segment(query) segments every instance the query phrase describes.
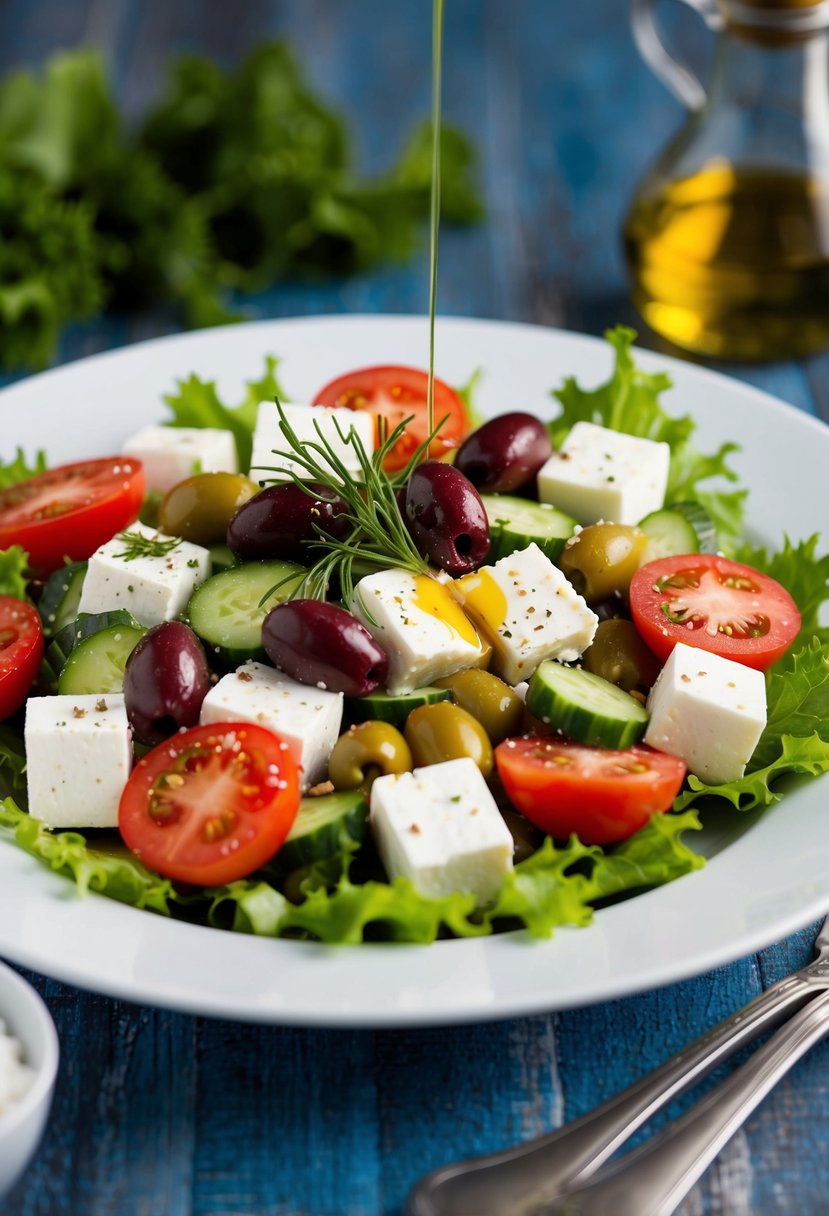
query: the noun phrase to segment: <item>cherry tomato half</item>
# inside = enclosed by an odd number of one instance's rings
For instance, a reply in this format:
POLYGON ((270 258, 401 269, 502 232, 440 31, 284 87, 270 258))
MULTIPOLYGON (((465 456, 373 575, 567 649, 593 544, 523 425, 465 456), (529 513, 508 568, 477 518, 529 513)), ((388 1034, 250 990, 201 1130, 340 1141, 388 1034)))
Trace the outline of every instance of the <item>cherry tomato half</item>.
POLYGON ((246 876, 267 862, 283 843, 296 815, 300 800, 298 769, 284 740, 256 724, 232 722, 202 725, 183 731, 146 754, 136 765, 123 792, 119 808, 119 827, 125 843, 145 865, 171 879, 203 886, 221 885, 246 876))
POLYGON ((783 655, 800 630, 801 616, 791 596, 778 582, 752 568, 709 553, 663 558, 643 565, 634 576, 630 588, 630 611, 643 640, 659 659, 666 660, 676 643, 681 641, 763 671, 783 655))
POLYGON ((684 778, 687 766, 679 758, 639 745, 623 750, 597 748, 546 737, 509 739, 495 749, 496 767, 510 801, 528 820, 554 838, 565 839, 574 833, 586 844, 605 844, 624 839, 643 827, 652 815, 669 810, 684 778))
MULTIPOLYGON (((386 471, 394 472, 404 468, 418 446, 426 440, 428 433, 428 377, 425 371, 403 366, 388 365, 358 369, 343 375, 325 385, 315 396, 313 404, 367 411, 376 417, 385 417, 389 433, 400 423, 411 417, 405 433, 395 445, 385 462, 386 471)), ((434 425, 442 423, 439 433, 430 445, 429 455, 438 458, 459 446, 471 428, 465 405, 458 393, 442 380, 434 378, 434 425)))
POLYGON ((44 648, 43 632, 39 615, 32 606, 21 600, 8 596, 0 596, 0 720, 5 719, 22 705, 37 674, 44 648))
POLYGON ((65 558, 84 561, 104 542, 136 519, 144 494, 144 477, 140 461, 126 457, 110 457, 61 466, 0 490, 0 549, 17 543, 27 550, 31 567, 39 572, 49 572, 60 567, 65 558))

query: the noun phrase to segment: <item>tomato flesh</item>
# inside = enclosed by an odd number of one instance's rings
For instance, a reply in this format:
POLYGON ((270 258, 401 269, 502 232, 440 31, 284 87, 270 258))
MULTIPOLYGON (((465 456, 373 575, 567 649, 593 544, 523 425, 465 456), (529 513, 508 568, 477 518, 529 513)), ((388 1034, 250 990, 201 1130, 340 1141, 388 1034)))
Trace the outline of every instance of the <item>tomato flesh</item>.
POLYGON ((495 748, 496 767, 510 801, 528 820, 554 838, 565 839, 575 833, 584 844, 604 844, 624 839, 643 827, 653 815, 669 810, 687 772, 683 760, 638 744, 626 750, 601 749, 547 737, 509 739, 495 748))
POLYGON ((31 605, 14 597, 0 595, 0 720, 7 718, 22 705, 36 677, 44 649, 43 631, 39 615, 31 605))
MULTIPOLYGON (((353 370, 329 382, 315 396, 313 404, 367 411, 375 417, 375 442, 381 442, 379 419, 385 419, 387 435, 399 424, 409 419, 405 432, 395 444, 383 465, 389 473, 404 468, 418 447, 428 436, 428 377, 425 371, 404 366, 386 365, 353 370)), ((458 447, 471 428, 465 405, 458 393, 442 380, 434 378, 434 422, 441 427, 429 447, 429 455, 437 459, 458 447)))
POLYGON ((198 726, 178 734, 145 755, 135 767, 124 790, 119 807, 119 828, 127 846, 150 868, 171 879, 203 886, 219 885, 243 878, 266 863, 279 849, 290 829, 300 803, 299 772, 286 742, 272 732, 252 724, 233 722, 198 726))
POLYGON ((773 579, 752 568, 717 555, 693 554, 660 559, 642 566, 633 577, 630 589, 630 608, 635 623, 646 644, 664 662, 678 641, 700 648, 763 671, 783 655, 800 630, 801 616, 789 593, 773 579))
POLYGON ((136 519, 144 496, 144 476, 140 461, 127 457, 112 457, 64 465, 0 490, 0 549, 18 543, 28 552, 31 568, 45 574, 60 567, 64 560, 85 560, 101 545, 136 519))

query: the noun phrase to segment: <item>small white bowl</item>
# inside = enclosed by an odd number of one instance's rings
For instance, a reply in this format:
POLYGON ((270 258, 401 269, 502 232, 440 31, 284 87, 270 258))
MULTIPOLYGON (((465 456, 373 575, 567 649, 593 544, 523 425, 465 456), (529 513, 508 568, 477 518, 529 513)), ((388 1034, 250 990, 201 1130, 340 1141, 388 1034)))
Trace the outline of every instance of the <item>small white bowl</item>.
POLYGON ((59 1046, 57 1032, 47 1007, 35 990, 11 968, 0 962, 0 1017, 5 1023, 7 1031, 22 1043, 24 1061, 35 1073, 31 1086, 23 1097, 0 1116, 0 1197, 10 1190, 28 1165, 42 1136, 52 1101, 59 1060, 59 1046))

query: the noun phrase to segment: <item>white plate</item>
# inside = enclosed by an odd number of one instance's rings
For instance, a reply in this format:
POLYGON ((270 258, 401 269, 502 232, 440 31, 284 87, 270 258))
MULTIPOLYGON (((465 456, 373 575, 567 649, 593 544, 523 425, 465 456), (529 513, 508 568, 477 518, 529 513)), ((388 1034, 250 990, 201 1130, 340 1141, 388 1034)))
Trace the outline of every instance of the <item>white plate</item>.
MULTIPOLYGON (((524 933, 416 946, 329 947, 248 937, 170 921, 96 896, 78 899, 73 886, 9 844, 0 844, 0 953, 20 964, 82 987, 139 1002, 208 1015, 305 1026, 394 1026, 473 1021, 577 1006, 674 982, 744 955, 800 928, 829 908, 829 833, 825 829, 829 779, 808 782, 766 814, 732 818, 707 832, 708 866, 668 886, 598 912, 591 928, 559 930, 551 941, 532 941, 524 933)), ((292 400, 306 399, 329 378, 356 366, 388 362, 426 365, 427 323, 421 318, 336 317, 261 323, 169 338, 92 358, 40 375, 0 393, 2 456, 21 443, 27 451, 44 444, 53 463, 113 452, 140 425, 166 416, 159 397, 190 371, 218 381, 220 392, 237 401, 243 379, 259 376, 266 352, 282 357, 279 374, 292 400)), ((751 532, 776 546, 784 531, 797 540, 818 531, 829 539, 829 498, 824 487, 829 460, 829 428, 751 388, 691 365, 644 353, 640 361, 647 369, 667 368, 675 380, 668 407, 698 418, 700 446, 711 451, 726 439, 738 439, 744 448, 733 464, 751 488, 751 532)), ((591 385, 607 377, 611 353, 599 340, 529 326, 446 318, 437 323, 437 372, 452 383, 465 383, 476 367, 485 369, 478 400, 486 413, 518 408, 553 416, 550 392, 568 373, 591 385)))

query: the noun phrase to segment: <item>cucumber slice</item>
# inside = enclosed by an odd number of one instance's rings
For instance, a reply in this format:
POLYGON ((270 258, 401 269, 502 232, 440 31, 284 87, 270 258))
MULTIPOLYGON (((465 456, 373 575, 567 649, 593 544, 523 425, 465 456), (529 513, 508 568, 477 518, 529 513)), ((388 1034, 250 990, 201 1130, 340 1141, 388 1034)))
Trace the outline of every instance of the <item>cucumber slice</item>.
POLYGON ((295 821, 284 843, 274 859, 283 873, 330 858, 355 844, 360 845, 367 835, 369 810, 365 797, 359 789, 316 796, 307 796, 302 799, 295 821))
POLYGON ((644 563, 666 557, 697 552, 699 547, 696 531, 683 513, 672 508, 666 508, 650 513, 637 525, 649 537, 644 556, 644 563))
POLYGON ((573 533, 577 525, 576 520, 550 505, 507 495, 483 495, 482 499, 488 516, 490 531, 491 549, 487 560, 491 562, 526 548, 533 542, 553 561, 557 559, 566 541, 573 533))
POLYGON ((74 620, 63 626, 60 630, 52 639, 46 648, 39 672, 39 681, 48 691, 53 692, 57 690, 60 674, 76 643, 75 628, 74 620))
POLYGON ((226 544, 216 544, 209 547, 211 562, 211 570, 214 575, 224 571, 232 568, 238 564, 238 560, 226 544))
POLYGON ((112 626, 121 625, 137 628, 143 628, 127 609, 115 609, 100 613, 82 613, 75 619, 75 647, 95 634, 112 626))
POLYGON ((684 516, 694 529, 697 537, 698 551, 705 553, 716 553, 719 548, 719 540, 714 522, 707 510, 699 503, 695 501, 685 501, 670 504, 671 510, 684 516))
POLYGON ((352 718, 356 721, 378 720, 389 723, 401 729, 412 711, 425 705, 451 699, 451 690, 430 686, 426 686, 403 694, 395 695, 377 692, 360 697, 347 698, 347 706, 352 718))
POLYGON ((43 625, 44 635, 49 638, 57 635, 63 627, 75 619, 87 566, 87 561, 71 563, 56 571, 49 577, 45 585, 39 602, 38 609, 43 625))
POLYGON ((649 718, 647 711, 639 701, 606 680, 580 668, 569 668, 551 659, 540 665, 529 684, 526 700, 527 709, 543 722, 559 730, 567 737, 582 743, 612 748, 624 749, 641 739, 645 732, 649 718))
POLYGON ((187 613, 191 626, 212 653, 231 668, 248 660, 265 658, 261 638, 263 620, 271 609, 291 596, 307 573, 305 568, 290 562, 273 561, 244 563, 210 577, 195 592, 189 601, 187 613), (277 592, 272 589, 282 583, 277 592))
POLYGON ((97 631, 79 642, 67 659, 58 682, 59 694, 79 695, 99 693, 103 694, 122 692, 125 665, 134 648, 147 631, 142 626, 118 623, 97 631))

